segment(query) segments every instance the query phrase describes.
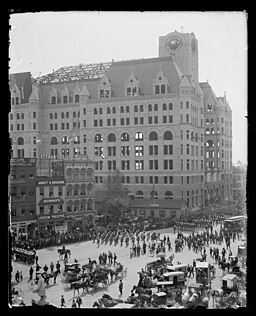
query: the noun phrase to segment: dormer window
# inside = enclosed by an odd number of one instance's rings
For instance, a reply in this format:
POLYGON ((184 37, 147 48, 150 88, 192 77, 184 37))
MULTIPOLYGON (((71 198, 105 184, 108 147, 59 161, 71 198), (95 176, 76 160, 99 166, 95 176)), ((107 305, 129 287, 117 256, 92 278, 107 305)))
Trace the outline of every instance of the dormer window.
POLYGON ((56 96, 52 96, 51 99, 51 104, 56 104, 56 96))
POLYGON ((153 81, 153 93, 156 94, 164 94, 168 92, 168 81, 166 77, 162 71, 161 67, 160 67, 157 75, 153 81))
POLYGON ((131 71, 129 76, 126 82, 125 83, 125 92, 126 96, 138 96, 139 94, 139 82, 138 80, 132 71, 131 71))
POLYGON ((103 75, 100 82, 98 86, 98 97, 101 98, 110 98, 111 96, 111 85, 110 80, 105 76, 107 75, 103 75))
POLYGON ((79 95, 77 93, 75 96, 75 103, 79 103, 79 95))

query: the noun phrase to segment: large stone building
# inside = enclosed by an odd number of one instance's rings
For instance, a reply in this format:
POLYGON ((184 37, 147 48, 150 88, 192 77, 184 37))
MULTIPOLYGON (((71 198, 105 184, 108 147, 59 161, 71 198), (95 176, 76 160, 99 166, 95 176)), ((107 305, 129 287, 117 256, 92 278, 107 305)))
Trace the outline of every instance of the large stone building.
MULTIPOLYGON (((180 33, 176 31, 159 38, 159 57, 124 61, 64 67, 48 75, 32 80, 29 97, 23 98, 25 90, 20 74, 11 75, 11 88, 12 106, 10 116, 10 134, 13 142, 13 157, 38 157, 45 155, 55 157, 72 158, 81 155, 86 155, 95 162, 95 190, 102 190, 104 177, 117 167, 123 173, 123 182, 137 198, 164 198, 183 199, 190 209, 206 205, 210 202, 225 202, 225 196, 232 196, 227 189, 230 185, 231 168, 230 163, 232 146, 231 137, 231 111, 225 98, 216 98, 208 83, 198 83, 198 44, 194 33, 180 33), (208 135, 208 121, 213 114, 216 129, 219 116, 221 137, 216 138, 217 129, 214 134, 208 135), (204 145, 211 139, 215 143, 214 154, 204 145), (207 108, 210 103, 215 110, 209 113, 207 108), (218 139, 221 144, 217 152, 218 139), (221 132, 223 126, 225 133, 221 132)), ((27 72, 24 76, 30 77, 27 72)))
POLYGON ((246 200, 246 191, 247 171, 247 165, 240 162, 235 163, 237 164, 233 164, 233 198, 234 200, 239 202, 242 204, 244 204, 246 200))

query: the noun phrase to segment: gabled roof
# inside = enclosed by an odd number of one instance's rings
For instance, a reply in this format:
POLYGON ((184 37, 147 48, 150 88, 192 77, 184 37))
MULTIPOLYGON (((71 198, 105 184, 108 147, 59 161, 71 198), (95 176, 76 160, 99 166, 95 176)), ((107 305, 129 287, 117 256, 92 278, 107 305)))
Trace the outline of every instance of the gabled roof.
POLYGON ((34 100, 39 100, 38 91, 39 90, 35 87, 33 87, 33 90, 31 96, 29 97, 29 101, 34 100))
POLYGON ((76 84, 75 89, 72 91, 78 93, 79 94, 81 90, 80 89, 78 85, 79 84, 76 84))
POLYGON ((162 70, 161 65, 160 63, 158 72, 155 78, 156 81, 166 80, 166 77, 162 70), (159 79, 160 78, 162 79, 159 79))
POLYGON ((191 86, 186 76, 184 75, 180 84, 180 88, 190 88, 191 86))
POLYGON ((134 208, 150 208, 157 209, 155 208, 174 209, 181 209, 185 202, 181 199, 154 199, 156 200, 150 199, 134 199, 133 201, 132 199, 130 206, 134 208))
POLYGON ((50 91, 51 95, 56 95, 56 97, 58 93, 55 87, 55 83, 54 85, 53 83, 52 88, 50 91))
POLYGON ((61 92, 64 94, 69 94, 69 91, 66 84, 65 83, 64 87, 61 92))
POLYGON ((80 92, 80 95, 87 96, 91 95, 90 94, 85 84, 84 84, 80 92))
POLYGON ((128 78, 127 79, 126 83, 129 84, 131 81, 131 79, 133 83, 135 83, 133 82, 138 83, 138 80, 134 74, 132 70, 131 71, 128 78))

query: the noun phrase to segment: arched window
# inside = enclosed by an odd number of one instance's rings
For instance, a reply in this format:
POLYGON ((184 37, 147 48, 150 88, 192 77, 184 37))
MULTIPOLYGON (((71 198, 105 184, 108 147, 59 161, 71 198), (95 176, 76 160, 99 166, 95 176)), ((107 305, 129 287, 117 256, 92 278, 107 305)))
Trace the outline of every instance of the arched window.
POLYGON ((74 187, 74 196, 77 196, 78 194, 79 189, 79 185, 77 184, 75 184, 74 187))
POLYGON ((135 141, 138 140, 143 140, 143 133, 141 132, 137 132, 135 135, 135 141))
POLYGON ((205 123, 207 124, 205 125, 209 125, 209 123, 210 123, 208 118, 207 118, 205 123))
POLYGON ((151 199, 158 199, 158 193, 155 191, 151 191, 150 196, 151 199))
POLYGON ((148 111, 152 111, 152 105, 150 103, 148 106, 148 111))
POLYGON ((166 191, 165 194, 165 199, 172 199, 173 197, 173 195, 171 191, 166 191))
POLYGON ((74 212, 75 212, 79 211, 79 200, 75 200, 74 205, 74 212))
POLYGON ((73 114, 73 118, 76 118, 76 112, 74 110, 73 114))
POLYGON ((56 137, 52 137, 51 140, 51 145, 57 145, 58 143, 57 138, 56 137))
POLYGON ((136 192, 136 199, 143 199, 144 196, 143 192, 139 190, 139 191, 136 192))
POLYGON ((68 201, 67 202, 67 212, 72 212, 72 201, 70 200, 68 201))
POLYGON ((129 106, 126 106, 126 113, 129 113, 129 106))
POLYGON ((116 107, 113 107, 112 109, 112 113, 115 114, 116 112, 116 107))
POLYGON ((81 180, 85 180, 85 175, 86 171, 85 173, 85 168, 83 168, 80 170, 80 174, 81 180))
POLYGON ((103 114, 103 112, 102 108, 99 108, 99 114, 103 114))
POLYGON ((120 108, 120 113, 124 113, 124 107, 122 105, 120 108))
POLYGON ((84 183, 81 185, 80 195, 86 195, 86 189, 85 191, 86 187, 84 183))
POLYGON ((72 186, 70 183, 67 187, 67 196, 72 196, 72 186))
POLYGON ((171 103, 169 103, 169 110, 173 110, 173 104, 171 103))
POLYGON ((167 106, 166 103, 163 103, 162 107, 164 112, 164 110, 167 110, 167 106))
POLYGON ((158 111, 158 104, 154 104, 154 111, 158 111))
POLYGON ((97 108, 94 108, 94 114, 97 114, 97 108))
POLYGON ((121 141, 129 141, 130 140, 129 135, 128 133, 123 133, 121 136, 121 141))
POLYGON ((102 135, 100 134, 96 134, 95 137, 95 142, 102 142, 103 140, 102 135))
POLYGON ((16 115, 17 120, 18 119, 20 119, 20 114, 18 112, 16 115))
POLYGON ((24 119, 24 113, 21 113, 21 119, 24 119))
POLYGON ((75 168, 74 171, 74 179, 77 180, 78 180, 79 173, 79 169, 77 168, 75 168))
POLYGON ((149 140, 151 141, 158 140, 158 134, 154 131, 152 131, 149 135, 149 140))
POLYGON ((207 141, 206 144, 207 147, 214 147, 214 144, 213 139, 212 141, 211 139, 207 141))
POLYGON ((68 137, 67 136, 63 136, 62 139, 62 144, 69 144, 68 137))
POLYGON ((194 133, 195 132, 191 131, 191 140, 194 141, 194 133))
POLYGON ((73 169, 69 168, 67 170, 67 176, 68 180, 71 180, 72 178, 72 170, 73 169))
POLYGON ((111 132, 108 136, 108 142, 115 142, 116 140, 116 136, 112 133, 111 132))
POLYGON ((164 134, 164 140, 172 140, 173 138, 172 132, 170 131, 166 131, 164 134))
POLYGON ((17 144, 20 145, 24 145, 24 139, 21 137, 19 137, 17 141, 17 144))
POLYGON ((110 108, 111 107, 107 107, 107 114, 110 114, 111 113, 110 108))
POLYGON ((144 106, 142 105, 140 105, 140 112, 144 112, 144 106))
POLYGON ((198 134, 199 133, 195 132, 195 141, 198 142, 198 134))
POLYGON ((134 112, 138 112, 138 106, 136 105, 134 105, 134 112))

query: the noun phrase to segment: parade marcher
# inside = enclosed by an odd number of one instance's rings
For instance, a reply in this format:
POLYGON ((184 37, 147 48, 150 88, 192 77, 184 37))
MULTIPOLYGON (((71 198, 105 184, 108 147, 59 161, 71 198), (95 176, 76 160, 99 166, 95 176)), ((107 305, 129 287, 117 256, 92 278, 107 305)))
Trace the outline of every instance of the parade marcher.
POLYGON ((38 255, 35 255, 35 260, 36 266, 38 263, 38 259, 39 261, 38 255))
POLYGON ((79 309, 82 304, 82 300, 80 296, 78 294, 77 300, 76 298, 76 302, 79 309))
POLYGON ((43 269, 46 274, 48 270, 48 267, 45 263, 45 267, 44 265, 43 269))
POLYGON ((19 276, 20 278, 20 282, 24 281, 23 280, 23 275, 21 270, 20 272, 20 276, 19 276))
POLYGON ((66 308, 64 296, 62 294, 61 296, 61 308, 64 307, 66 308))

